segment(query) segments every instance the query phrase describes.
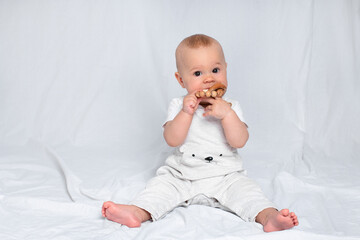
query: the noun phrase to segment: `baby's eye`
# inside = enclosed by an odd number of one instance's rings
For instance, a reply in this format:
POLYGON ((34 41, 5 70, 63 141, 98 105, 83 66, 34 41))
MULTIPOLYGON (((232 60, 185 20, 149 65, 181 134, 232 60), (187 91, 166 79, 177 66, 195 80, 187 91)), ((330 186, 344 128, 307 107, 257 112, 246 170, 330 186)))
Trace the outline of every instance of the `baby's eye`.
POLYGON ((219 68, 215 68, 211 71, 214 73, 217 73, 221 70, 219 68))
POLYGON ((223 154, 218 155, 221 156, 223 156, 223 154))
POLYGON ((199 75, 200 77, 201 73, 200 71, 196 71, 195 73, 194 71, 194 75, 198 77, 199 75))
POLYGON ((192 154, 192 157, 195 157, 195 154, 192 154))

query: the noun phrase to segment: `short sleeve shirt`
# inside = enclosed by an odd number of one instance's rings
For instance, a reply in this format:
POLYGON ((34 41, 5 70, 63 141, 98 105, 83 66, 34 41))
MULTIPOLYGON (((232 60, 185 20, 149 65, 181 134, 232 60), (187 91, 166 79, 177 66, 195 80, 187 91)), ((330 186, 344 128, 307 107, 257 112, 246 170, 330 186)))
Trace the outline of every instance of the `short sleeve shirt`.
MULTIPOLYGON (((180 152, 189 151, 193 149, 201 149, 207 151, 216 150, 216 152, 221 151, 227 151, 235 152, 236 150, 231 147, 227 142, 225 136, 220 120, 210 116, 205 117, 203 116, 204 108, 200 105, 194 114, 192 122, 186 139, 183 144, 179 148, 180 152)), ((170 103, 168 110, 168 114, 165 123, 174 119, 181 110, 183 106, 183 96, 178 98, 174 98, 170 103)), ((241 121, 245 122, 242 110, 238 101, 233 100, 225 98, 224 100, 232 104, 232 108, 240 119, 241 121)))

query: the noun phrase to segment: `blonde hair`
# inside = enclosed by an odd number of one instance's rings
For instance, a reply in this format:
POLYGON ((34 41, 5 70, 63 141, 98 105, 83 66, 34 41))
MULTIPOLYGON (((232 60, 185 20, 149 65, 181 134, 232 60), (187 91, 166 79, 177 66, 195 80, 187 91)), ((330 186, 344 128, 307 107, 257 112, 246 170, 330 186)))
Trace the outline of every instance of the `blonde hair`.
POLYGON ((194 34, 182 40, 178 46, 175 53, 176 60, 176 64, 178 71, 180 66, 180 61, 181 57, 180 56, 181 51, 184 47, 193 48, 207 47, 213 44, 217 44, 220 48, 223 54, 222 48, 219 42, 215 39, 209 36, 202 34, 194 34))
POLYGON ((187 47, 192 48, 206 47, 211 45, 212 43, 217 42, 215 39, 203 34, 195 34, 184 39, 179 45, 179 46, 183 44, 183 45, 187 47))

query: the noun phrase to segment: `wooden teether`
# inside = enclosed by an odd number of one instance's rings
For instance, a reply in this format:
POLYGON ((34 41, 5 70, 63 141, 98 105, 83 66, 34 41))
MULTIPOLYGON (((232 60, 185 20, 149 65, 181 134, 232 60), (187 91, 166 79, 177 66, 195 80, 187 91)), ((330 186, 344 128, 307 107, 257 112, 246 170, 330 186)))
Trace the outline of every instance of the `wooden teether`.
POLYGON ((206 90, 206 89, 202 91, 199 91, 195 93, 196 97, 200 98, 201 97, 213 97, 213 98, 217 97, 221 97, 225 94, 226 90, 226 86, 221 83, 215 83, 213 86, 206 90))

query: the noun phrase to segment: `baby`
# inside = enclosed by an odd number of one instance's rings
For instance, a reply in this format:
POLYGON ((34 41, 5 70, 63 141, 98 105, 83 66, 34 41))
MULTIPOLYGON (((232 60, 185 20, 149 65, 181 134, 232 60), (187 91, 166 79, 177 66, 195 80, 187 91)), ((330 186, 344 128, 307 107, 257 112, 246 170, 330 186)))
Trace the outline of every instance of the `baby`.
POLYGON ((149 181, 144 191, 140 193, 130 205, 117 204, 110 201, 103 204, 102 211, 103 216, 110 220, 131 227, 139 227, 141 223, 151 219, 155 221, 161 218, 178 206, 187 206, 191 204, 205 204, 232 212, 244 220, 262 224, 265 232, 284 230, 298 225, 298 220, 295 214, 287 209, 277 210, 274 205, 263 194, 259 186, 247 177, 242 165, 242 161, 237 152, 237 148, 242 148, 247 142, 249 135, 239 103, 225 97, 206 98, 196 97, 196 92, 206 90, 216 83, 220 83, 227 86, 227 66, 222 48, 218 41, 206 35, 197 34, 184 39, 176 49, 176 59, 177 71, 175 76, 180 85, 187 90, 187 96, 173 99, 170 104, 167 118, 163 126, 164 130, 164 137, 168 145, 175 148, 174 153, 167 158, 165 165, 159 168, 155 177, 149 181))

